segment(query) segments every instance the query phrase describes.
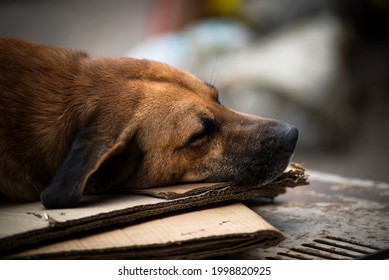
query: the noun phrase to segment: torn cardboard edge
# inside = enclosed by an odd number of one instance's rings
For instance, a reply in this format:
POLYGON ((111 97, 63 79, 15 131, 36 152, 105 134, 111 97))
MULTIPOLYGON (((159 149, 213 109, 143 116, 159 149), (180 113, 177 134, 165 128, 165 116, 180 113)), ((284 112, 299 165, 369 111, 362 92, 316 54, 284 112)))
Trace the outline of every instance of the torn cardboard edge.
POLYGON ((290 188, 307 183, 307 176, 304 172, 305 170, 302 164, 295 163, 290 163, 288 167, 283 174, 274 181, 262 186, 240 186, 229 183, 216 183, 190 184, 180 185, 180 187, 174 186, 170 186, 158 188, 135 190, 134 193, 141 194, 145 194, 160 198, 168 199, 169 200, 189 196, 191 196, 207 192, 214 189, 220 189, 225 187, 245 190, 262 188, 267 189, 262 196, 275 197, 284 192, 288 187, 290 188), (275 190, 272 192, 272 187, 275 190), (285 190, 282 192, 281 188, 285 190), (266 195, 265 192, 269 192, 266 195))
POLYGON ((65 209, 45 210, 40 202, 24 204, 6 203, 0 206, 0 254, 19 249, 25 246, 55 239, 72 236, 74 234, 104 227, 132 222, 140 219, 173 211, 180 210, 227 201, 239 201, 256 197, 275 197, 285 192, 288 187, 292 188, 296 186, 308 184, 304 167, 298 164, 292 163, 286 171, 276 180, 268 184, 260 186, 236 186, 226 183, 204 184, 192 184, 190 189, 187 185, 179 185, 171 187, 144 190, 144 194, 138 194, 114 196, 95 196, 85 197, 79 207, 71 209, 65 209))
POLYGON ((45 245, 5 257, 12 259, 133 259, 199 259, 209 257, 215 257, 237 252, 253 247, 266 248, 277 245, 284 239, 283 234, 243 204, 238 203, 230 205, 224 205, 216 207, 198 209, 143 222, 134 225, 117 228, 85 236, 58 242, 50 245, 45 245))

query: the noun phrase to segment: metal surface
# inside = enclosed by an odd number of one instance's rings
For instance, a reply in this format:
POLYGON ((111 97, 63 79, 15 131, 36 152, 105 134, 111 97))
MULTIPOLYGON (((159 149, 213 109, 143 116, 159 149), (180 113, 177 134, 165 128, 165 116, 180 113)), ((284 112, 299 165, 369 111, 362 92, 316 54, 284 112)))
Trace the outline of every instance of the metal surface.
POLYGON ((389 258, 389 207, 389 185, 385 183, 379 183, 371 181, 343 178, 339 176, 307 171, 310 176, 310 185, 295 188, 290 190, 285 194, 272 201, 260 200, 249 200, 247 205, 284 233, 287 239, 278 246, 266 250, 254 249, 231 257, 243 259, 342 259, 375 258, 384 259, 389 258))

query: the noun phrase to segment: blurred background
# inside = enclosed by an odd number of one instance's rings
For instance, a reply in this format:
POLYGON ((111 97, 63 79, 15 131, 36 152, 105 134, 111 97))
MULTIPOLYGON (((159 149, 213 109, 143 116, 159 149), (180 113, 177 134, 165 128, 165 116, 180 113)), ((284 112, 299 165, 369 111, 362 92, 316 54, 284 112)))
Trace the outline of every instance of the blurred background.
POLYGON ((0 4, 0 36, 17 37, 40 43, 85 50, 92 56, 128 56, 158 60, 191 72, 220 90, 222 103, 237 110, 283 120, 296 125, 300 131, 300 140, 293 160, 304 164, 306 168, 339 174, 345 176, 389 182, 388 156, 389 152, 389 16, 389 0, 147 0, 139 1, 109 0, 2 0, 0 4))

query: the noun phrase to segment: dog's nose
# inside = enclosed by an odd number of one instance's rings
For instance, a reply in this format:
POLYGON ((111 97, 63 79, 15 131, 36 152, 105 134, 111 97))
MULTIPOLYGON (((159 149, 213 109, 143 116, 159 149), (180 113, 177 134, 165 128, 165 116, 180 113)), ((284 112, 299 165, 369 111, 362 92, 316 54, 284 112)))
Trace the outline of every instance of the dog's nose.
POLYGON ((298 136, 298 130, 295 126, 288 124, 285 123, 284 133, 281 139, 280 145, 283 150, 287 152, 293 152, 297 142, 298 136))

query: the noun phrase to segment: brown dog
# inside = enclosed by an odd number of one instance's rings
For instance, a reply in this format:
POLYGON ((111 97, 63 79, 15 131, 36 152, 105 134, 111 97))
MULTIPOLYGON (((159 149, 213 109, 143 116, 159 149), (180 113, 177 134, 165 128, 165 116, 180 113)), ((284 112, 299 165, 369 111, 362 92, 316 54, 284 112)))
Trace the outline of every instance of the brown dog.
POLYGON ((31 201, 40 199, 47 208, 70 207, 75 206, 85 191, 101 192, 118 189, 145 188, 177 183, 229 181, 241 184, 262 184, 279 176, 286 167, 294 150, 298 135, 297 129, 285 123, 240 113, 228 109, 219 104, 217 90, 191 75, 164 64, 152 61, 127 58, 90 58, 83 52, 38 45, 15 39, 0 39, 0 193, 11 199, 19 201, 31 201))

